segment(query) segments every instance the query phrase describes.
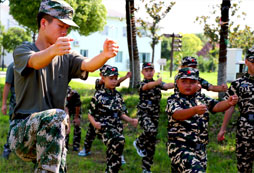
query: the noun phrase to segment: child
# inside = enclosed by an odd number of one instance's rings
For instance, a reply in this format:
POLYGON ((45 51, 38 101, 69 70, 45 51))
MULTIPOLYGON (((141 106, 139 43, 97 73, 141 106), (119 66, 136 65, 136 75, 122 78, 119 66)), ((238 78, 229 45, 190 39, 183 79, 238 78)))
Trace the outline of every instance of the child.
POLYGON ((166 90, 174 87, 174 83, 164 83, 160 77, 157 81, 152 80, 155 72, 154 67, 152 63, 147 62, 143 63, 142 72, 144 79, 140 84, 139 89, 140 100, 138 106, 137 105, 138 110, 137 114, 139 123, 144 130, 142 134, 133 142, 134 147, 136 148, 137 152, 142 157, 142 166, 143 172, 150 172, 150 169, 153 162, 153 156, 155 152, 156 137, 158 129, 159 114, 160 106, 161 93, 161 89, 166 90))
MULTIPOLYGON (((221 86, 216 86, 209 83, 209 82, 202 78, 199 78, 199 82, 202 88, 203 88, 209 91, 218 92, 226 92, 227 88, 228 88, 226 84, 222 84, 221 86)), ((183 58, 181 64, 182 62, 181 68, 189 67, 196 68, 197 68, 197 62, 196 58, 189 56, 183 58)))
POLYGON ((208 127, 209 115, 208 110, 213 113, 214 112, 221 112, 226 110, 231 106, 236 104, 238 99, 236 95, 228 97, 228 100, 220 102, 217 101, 197 92, 199 89, 199 73, 197 69, 188 67, 180 69, 178 74, 176 78, 176 81, 179 92, 174 94, 168 98, 168 104, 167 102, 166 112, 168 115, 168 141, 167 146, 168 150, 168 154, 171 160, 171 166, 172 172, 206 172, 206 165, 207 159, 206 150, 206 146, 208 142, 208 127))
POLYGON ((116 67, 112 67, 106 69, 102 74, 102 79, 104 82, 104 88, 95 92, 94 96, 91 101, 89 110, 88 117, 91 123, 94 127, 97 134, 101 135, 103 142, 107 147, 107 165, 106 172, 118 172, 121 166, 121 154, 122 156, 125 140, 123 133, 123 126, 120 118, 136 127, 138 123, 138 119, 133 119, 127 116, 127 109, 122 98, 120 93, 114 89, 118 83, 117 76, 118 78, 118 71, 116 67))
MULTIPOLYGON (((84 143, 84 149, 79 152, 78 155, 84 157, 89 155, 91 154, 90 150, 91 151, 92 142, 93 142, 96 136, 95 130, 92 124, 90 122, 88 128, 86 135, 86 137, 84 143)), ((101 79, 97 79, 95 83, 95 89, 97 90, 104 89, 104 83, 102 79, 102 75, 108 68, 112 68, 112 66, 105 64, 100 69, 100 73, 101 79)), ((127 78, 131 77, 131 72, 128 72, 125 76, 118 79, 117 86, 120 86, 120 83, 127 79, 127 78)), ((122 164, 124 164, 126 163, 122 154, 121 161, 122 159, 122 164)))

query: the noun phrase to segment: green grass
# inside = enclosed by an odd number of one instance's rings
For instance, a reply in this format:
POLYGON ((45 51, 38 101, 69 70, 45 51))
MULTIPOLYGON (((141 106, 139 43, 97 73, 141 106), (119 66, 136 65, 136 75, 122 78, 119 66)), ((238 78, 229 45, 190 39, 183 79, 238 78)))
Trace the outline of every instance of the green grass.
MULTIPOLYGON (((216 139, 217 134, 223 119, 222 113, 212 114, 211 113, 209 125, 209 144, 207 148, 208 156, 208 165, 207 172, 212 173, 220 173, 237 172, 236 166, 235 147, 235 124, 231 122, 236 122, 237 116, 237 112, 233 114, 233 118, 228 127, 228 133, 226 136, 226 141, 222 143, 218 143, 216 139)), ((104 172, 106 165, 106 148, 102 142, 97 138, 92 145, 92 154, 87 157, 78 157, 77 152, 69 151, 67 157, 68 172, 71 173, 85 172, 84 173, 104 172)), ((161 111, 159 124, 158 143, 156 146, 156 150, 154 158, 154 163, 151 170, 155 173, 166 173, 170 172, 170 160, 166 152, 167 132, 167 116, 164 111, 167 103, 167 97, 172 93, 163 93, 161 104, 161 111)), ((141 159, 137 154, 132 144, 135 139, 142 131, 139 127, 136 129, 125 123, 124 134, 126 141, 124 150, 124 154, 127 164, 122 166, 120 173, 132 173, 141 172, 141 159)), ((91 98, 94 92, 94 85, 81 85, 76 82, 71 82, 70 85, 80 93, 82 104, 82 122, 81 120, 82 133, 81 146, 83 146, 85 135, 89 124, 87 116, 88 106, 91 98)), ((30 162, 25 162, 20 159, 13 153, 10 156, 9 160, 0 159, 0 172, 11 172, 16 173, 29 172, 33 172, 33 164, 30 162)), ((129 116, 136 117, 137 108, 136 107, 139 98, 137 94, 130 95, 128 89, 122 88, 123 89, 118 89, 122 94, 129 112, 129 116)), ((3 150, 3 146, 6 141, 6 137, 8 130, 8 116, 3 116, 0 112, 0 154, 3 150)), ((4 79, 0 77, 0 91, 3 91, 4 79)), ((72 127, 70 137, 70 150, 72 147, 73 129, 72 127)), ((206 74, 209 75, 208 79, 212 81, 210 74, 206 74)), ((167 75, 165 71, 165 75, 163 72, 163 78, 167 75)))

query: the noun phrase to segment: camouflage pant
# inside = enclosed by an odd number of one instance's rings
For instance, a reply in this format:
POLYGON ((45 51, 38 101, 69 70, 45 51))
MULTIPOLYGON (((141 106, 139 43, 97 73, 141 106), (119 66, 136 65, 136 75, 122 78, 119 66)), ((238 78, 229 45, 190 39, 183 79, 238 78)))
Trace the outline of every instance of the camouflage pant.
MULTIPOLYGON (((6 150, 10 150, 10 149, 8 141, 10 134, 10 127, 7 135, 6 144, 4 144, 4 149, 6 150)), ((11 122, 11 120, 12 114, 9 114, 9 122, 11 122)))
POLYGON ((138 115, 138 120, 140 125, 143 129, 144 130, 140 136, 136 139, 136 145, 143 150, 143 148, 146 152, 146 156, 142 158, 142 169, 144 169, 150 171, 151 166, 153 163, 153 157, 155 152, 156 138, 158 131, 158 125, 159 117, 158 113, 156 114, 149 113, 149 115, 147 112, 140 110, 138 110, 137 117, 138 115))
POLYGON ((172 142, 168 142, 167 145, 167 151, 169 156, 171 160, 171 171, 175 173, 179 172, 180 173, 199 173, 206 172, 207 158, 206 152, 205 148, 199 149, 199 150, 191 148, 190 146, 184 145, 180 145, 177 143, 172 142))
MULTIPOLYGON (((79 149, 80 147, 81 133, 81 129, 79 125, 75 125, 74 123, 74 129, 73 144, 73 148, 79 149)), ((68 150, 69 140, 69 135, 70 134, 66 135, 66 140, 65 138, 66 143, 66 147, 68 150)), ((73 115, 70 115, 70 119, 72 117, 73 119, 75 115, 71 114, 73 115)), ((80 119, 80 116, 79 117, 80 119)))
POLYGON ((91 151, 91 147, 94 140, 96 136, 95 129, 91 123, 89 123, 88 129, 86 135, 84 143, 84 147, 86 151, 86 152, 90 152, 91 151))
POLYGON ((123 152, 125 141, 125 139, 122 133, 122 128, 119 129, 121 130, 114 128, 105 128, 107 129, 97 130, 96 131, 97 134, 101 135, 103 142, 107 147, 106 155, 107 159, 107 165, 106 172, 109 173, 117 173, 119 170, 121 166, 121 156, 123 152))
POLYGON ((249 121, 244 117, 240 116, 237 125, 236 145, 237 166, 239 172, 250 173, 252 172, 252 169, 254 157, 254 122, 249 121))
POLYGON ((9 141, 10 145, 10 149, 14 151, 22 160, 27 161, 36 161, 35 172, 42 172, 46 170, 53 172, 65 172, 66 154, 65 144, 66 126, 68 125, 67 120, 68 116, 66 115, 65 111, 58 109, 52 109, 41 112, 34 113, 25 119, 18 119, 12 120, 10 127, 10 136, 9 141))

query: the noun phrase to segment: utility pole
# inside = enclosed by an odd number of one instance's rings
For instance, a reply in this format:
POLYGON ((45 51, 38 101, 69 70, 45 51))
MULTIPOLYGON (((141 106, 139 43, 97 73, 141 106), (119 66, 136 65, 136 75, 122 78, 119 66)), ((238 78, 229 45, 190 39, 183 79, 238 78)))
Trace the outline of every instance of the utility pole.
POLYGON ((174 51, 181 51, 182 44, 181 44, 182 42, 181 37, 182 39, 182 35, 178 34, 174 34, 175 33, 171 34, 164 34, 164 36, 168 38, 171 37, 172 37, 171 49, 170 58, 170 77, 172 77, 173 65, 173 61, 174 51))

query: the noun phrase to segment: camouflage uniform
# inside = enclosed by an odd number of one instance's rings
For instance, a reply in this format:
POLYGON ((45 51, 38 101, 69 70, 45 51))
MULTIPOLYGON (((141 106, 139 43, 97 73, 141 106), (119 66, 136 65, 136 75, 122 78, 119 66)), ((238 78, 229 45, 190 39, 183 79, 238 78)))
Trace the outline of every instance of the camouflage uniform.
POLYGON ((239 98, 238 104, 240 113, 237 123, 236 146, 237 165, 239 173, 240 172, 252 172, 252 168, 254 157, 254 77, 247 73, 245 73, 242 77, 231 83, 231 85, 227 92, 225 97, 227 98, 232 95, 236 94, 239 98))
MULTIPOLYGON (((167 146, 168 154, 171 159, 171 166, 172 172, 206 172, 207 158, 206 150, 206 146, 208 143, 208 129, 209 113, 207 112, 202 115, 197 114, 187 120, 179 121, 181 120, 175 120, 172 116, 176 110, 186 109, 202 104, 206 104, 210 112, 213 108, 218 102, 215 100, 207 97, 203 94, 197 93, 191 96, 187 96, 180 93, 175 93, 168 98, 167 105, 165 110, 168 115, 168 141, 167 146)), ((189 78, 198 79, 198 70, 191 68, 185 68, 180 70, 178 76, 177 74, 176 81, 180 78, 189 78), (188 75, 188 70, 190 71, 188 75)))
MULTIPOLYGON (((72 90, 69 86, 67 93, 66 103, 66 107, 68 108, 70 118, 72 118, 74 119, 76 115, 76 108, 79 107, 80 109, 79 114, 79 118, 80 120, 81 110, 81 102, 79 93, 75 90, 72 90)), ((75 125, 74 123, 74 128, 73 145, 73 149, 74 151, 78 151, 80 147, 81 133, 81 129, 79 125, 75 125)), ((66 137, 66 147, 68 150, 69 138, 69 133, 66 137)))
MULTIPOLYGON (((145 151, 146 152, 146 156, 142 158, 142 169, 145 170, 150 171, 151 166, 153 163, 153 157, 155 152, 156 138, 158 131, 159 114, 160 108, 161 93, 161 89, 163 89, 163 85, 166 84, 162 82, 162 84, 153 88, 152 89, 143 91, 142 88, 145 84, 155 81, 153 79, 151 80, 144 79, 144 80, 140 82, 138 92, 139 90, 139 103, 137 106, 138 112, 137 110, 137 115, 139 124, 142 128, 144 130, 140 136, 136 139, 136 144, 140 149, 145 151)), ((153 65, 147 65, 147 63, 143 63, 143 68, 145 68, 149 66, 149 68, 153 67, 153 65)))
MULTIPOLYGON (((86 135, 84 143, 84 147, 86 151, 86 153, 90 152, 92 144, 96 136, 95 129, 91 123, 89 123, 88 129, 86 135)), ((104 84, 100 84, 100 79, 97 79, 95 83, 95 87, 96 91, 103 89, 104 89, 104 84)), ((106 69, 112 67, 109 65, 105 65, 107 64, 103 65, 104 66, 100 68, 100 73, 104 73, 106 69)), ((97 137, 101 138, 100 135, 97 137)))
MULTIPOLYGON (((94 96, 91 101, 89 110, 89 114, 94 117, 95 121, 102 123, 102 127, 100 130, 96 129, 96 134, 101 135, 103 143, 107 146, 107 150, 106 154, 107 160, 107 165, 106 172, 118 172, 121 166, 121 156, 123 152, 125 141, 123 134, 123 125, 120 118, 121 114, 127 114, 127 109, 120 93, 114 89, 115 90, 111 90, 104 88, 95 92, 94 96)), ((115 75, 118 74, 117 69, 114 67, 116 71, 115 75)), ((104 76, 108 76, 106 73, 104 76)))

